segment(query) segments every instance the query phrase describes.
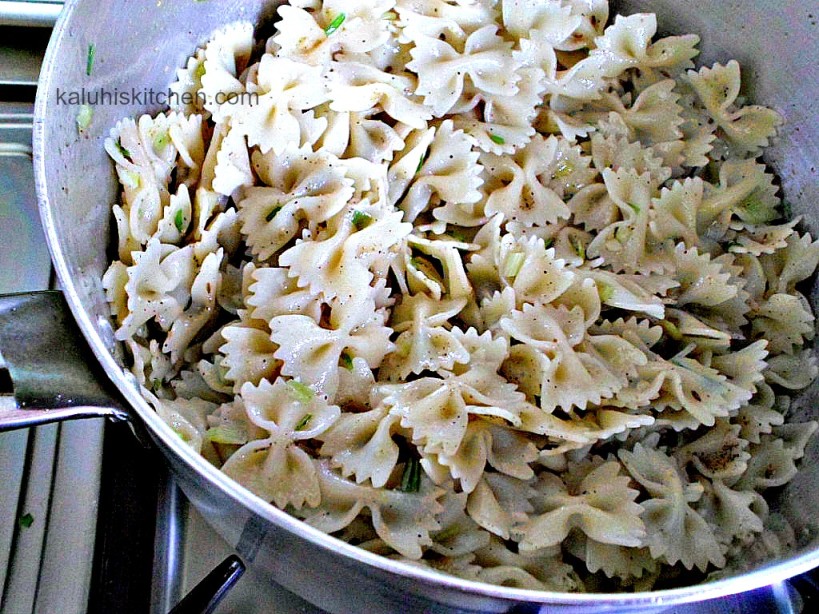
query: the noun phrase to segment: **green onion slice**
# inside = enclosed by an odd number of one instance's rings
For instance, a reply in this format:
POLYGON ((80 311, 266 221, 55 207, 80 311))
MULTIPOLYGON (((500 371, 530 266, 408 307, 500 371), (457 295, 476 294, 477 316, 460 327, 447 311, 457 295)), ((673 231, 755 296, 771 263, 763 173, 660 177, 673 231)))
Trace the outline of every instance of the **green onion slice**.
POLYGON ((505 144, 505 140, 502 136, 491 133, 489 135, 490 140, 499 145, 503 145, 505 144))
POLYGON ((564 178, 574 172, 574 167, 571 163, 563 161, 559 163, 553 175, 554 179, 559 179, 564 178))
POLYGON ((179 233, 183 233, 184 229, 184 214, 182 209, 178 209, 175 215, 174 219, 174 223, 179 233))
POLYGON ((277 214, 279 213, 282 208, 282 206, 276 206, 265 216, 265 220, 268 222, 272 221, 277 214))
POLYGON ((615 239, 619 242, 622 243, 626 241, 631 237, 633 230, 633 225, 621 225, 616 228, 614 235, 615 239))
POLYGON ((353 212, 352 219, 352 223, 357 230, 361 230, 367 227, 373 222, 373 218, 368 214, 364 212, 357 210, 353 212))
POLYGON ((683 335, 677 326, 673 323, 667 320, 660 320, 659 323, 662 328, 670 338, 676 341, 679 341, 683 339, 683 335))
POLYGON ((91 76, 93 69, 95 57, 96 48, 94 43, 88 45, 86 68, 86 75, 91 76))
POLYGON ((311 420, 313 415, 309 413, 304 415, 302 419, 294 426, 294 431, 301 431, 305 429, 311 420))
POLYGON ((90 125, 93 115, 93 108, 87 104, 81 106, 78 112, 76 119, 77 126, 80 133, 84 132, 90 125))
POLYGON ((201 81, 202 75, 203 77, 206 71, 204 61, 201 61, 196 67, 193 74, 196 80, 201 81))
POLYGON ((123 169, 119 173, 120 180, 123 186, 131 189, 135 189, 139 187, 140 181, 140 177, 137 172, 123 169))
POLYGON ((448 527, 442 530, 435 534, 435 542, 440 543, 448 539, 457 535, 461 529, 457 524, 453 524, 448 527))
POLYGON ((420 157, 418 165, 416 169, 416 174, 420 173, 421 170, 427 158, 427 153, 425 153, 420 157))
POLYGON ((607 302, 613 297, 614 293, 614 288, 610 285, 604 282, 598 282, 598 291, 600 299, 603 303, 607 302))
POLYGON ((526 254, 518 252, 519 253, 512 253, 508 255, 505 261, 504 272, 504 276, 508 278, 513 278, 517 276, 522 268, 526 258, 526 254))
POLYGON ((296 380, 291 380, 287 382, 287 384, 296 400, 303 403, 309 403, 314 399, 315 393, 310 387, 296 380))
POLYGON ((170 137, 168 131, 163 131, 155 136, 153 141, 153 145, 155 152, 160 153, 170 144, 170 137))
POLYGON ((411 458, 406 462, 402 476, 400 488, 401 491, 409 493, 414 493, 420 491, 421 469, 419 460, 415 458, 411 458))
POLYGON ((332 20, 328 26, 324 30, 326 36, 330 36, 339 29, 344 22, 346 18, 346 14, 342 12, 332 20))
POLYGON ((205 432, 205 438, 213 443, 237 445, 242 445, 248 442, 248 435, 245 429, 241 426, 237 424, 227 424, 210 428, 205 432))
POLYGON ((122 146, 121 141, 118 139, 115 144, 116 147, 119 152, 126 158, 131 158, 131 154, 129 150, 122 146))
POLYGON ((583 243, 580 239, 573 239, 571 242, 575 252, 581 259, 586 260, 586 251, 585 247, 583 243))

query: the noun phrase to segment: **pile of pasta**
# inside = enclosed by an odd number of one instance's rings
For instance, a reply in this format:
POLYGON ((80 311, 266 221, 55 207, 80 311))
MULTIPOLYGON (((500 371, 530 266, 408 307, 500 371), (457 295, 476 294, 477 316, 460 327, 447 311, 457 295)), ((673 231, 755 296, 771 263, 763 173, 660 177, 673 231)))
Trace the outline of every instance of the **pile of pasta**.
POLYGON ((163 114, 119 121, 105 143, 123 188, 121 204, 113 205, 119 252, 103 279, 119 338, 130 350, 131 371, 155 410, 188 444, 262 499, 361 548, 473 580, 526 588, 566 591, 635 590, 691 582, 779 555, 795 544, 794 529, 765 503, 764 492, 791 481, 817 423, 788 423, 790 396, 817 377, 817 362, 807 344, 814 336, 814 314, 799 288, 819 264, 819 243, 800 231, 779 197, 774 176, 760 159, 783 119, 771 109, 744 103, 736 61, 695 69, 697 35, 658 37, 655 15, 610 16, 605 0, 293 0, 278 9, 277 32, 267 41, 254 41, 254 24, 240 22, 222 28, 188 60, 172 87, 182 101, 163 114))

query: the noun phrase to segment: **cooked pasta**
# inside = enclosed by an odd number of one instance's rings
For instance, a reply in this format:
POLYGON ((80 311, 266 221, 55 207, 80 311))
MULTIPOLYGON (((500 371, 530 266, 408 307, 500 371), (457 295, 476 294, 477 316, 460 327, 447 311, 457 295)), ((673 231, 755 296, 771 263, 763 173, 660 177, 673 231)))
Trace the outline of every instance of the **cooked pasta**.
POLYGON ((658 37, 654 14, 612 17, 604 0, 292 0, 279 8, 279 29, 258 51, 250 22, 223 27, 178 70, 172 92, 193 94, 196 102, 116 124, 105 144, 123 188, 116 206, 117 258, 102 278, 118 338, 131 351, 130 369, 160 416, 192 447, 253 493, 318 528, 374 552, 473 580, 544 590, 643 590, 711 578, 780 552, 793 541, 793 530, 765 504, 764 493, 791 480, 817 423, 792 424, 788 396, 812 382, 819 371, 813 352, 814 315, 801 285, 819 265, 819 244, 788 215, 771 172, 760 159, 783 120, 773 109, 743 104, 737 61, 695 69, 697 35, 658 37))

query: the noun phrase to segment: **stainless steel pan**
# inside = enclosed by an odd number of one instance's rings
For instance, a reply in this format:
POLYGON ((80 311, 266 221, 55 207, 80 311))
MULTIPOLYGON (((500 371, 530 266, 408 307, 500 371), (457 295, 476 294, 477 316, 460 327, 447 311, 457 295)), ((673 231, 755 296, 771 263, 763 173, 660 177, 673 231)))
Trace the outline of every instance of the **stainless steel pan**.
MULTIPOLYGON (((43 328, 43 321, 64 316, 61 302, 48 295, 6 299, 6 347, 0 348, 21 383, 18 391, 27 408, 50 407, 51 411, 22 413, 8 403, 0 405, 0 420, 15 424, 100 413, 131 419, 163 453, 185 493, 218 532, 252 564, 289 589, 320 605, 342 612, 477 611, 504 612, 529 603, 522 611, 537 611, 540 604, 568 611, 657 609, 753 589, 799 574, 819 564, 819 543, 814 529, 819 508, 819 443, 814 439, 798 476, 773 503, 794 525, 803 542, 794 552, 749 573, 691 588, 633 594, 568 594, 519 590, 469 582, 388 560, 365 552, 310 528, 242 489, 186 446, 145 403, 129 375, 123 373, 100 281, 108 261, 110 206, 117 198, 117 184, 101 142, 118 119, 162 110, 146 101, 123 106, 97 106, 88 130, 80 137, 75 122, 79 107, 60 104, 57 91, 165 89, 184 60, 216 27, 240 19, 269 23, 279 2, 260 0, 191 1, 69 0, 51 41, 41 77, 34 131, 35 169, 41 214, 53 260, 71 312, 94 356, 75 352, 90 365, 100 364, 122 401, 113 406, 101 389, 88 391, 75 357, 66 354, 61 364, 72 373, 73 384, 64 383, 54 361, 72 342, 70 336, 56 337, 43 328), (28 333, 14 335, 7 316, 27 313, 28 333), (92 76, 85 71, 89 43, 97 47, 92 76), (33 339, 46 343, 37 351, 27 346, 33 339), (11 355, 27 364, 16 368, 11 355)), ((737 58, 741 63, 752 100, 778 108, 788 122, 767 160, 781 176, 785 196, 810 229, 819 230, 817 167, 819 160, 818 114, 819 4, 800 0, 640 0, 616 3, 614 9, 626 13, 644 10, 656 12, 664 32, 701 34, 704 62, 737 58)), ((796 399, 794 417, 799 420, 817 418, 816 385, 796 399)), ((816 287, 809 298, 817 306, 816 287)))

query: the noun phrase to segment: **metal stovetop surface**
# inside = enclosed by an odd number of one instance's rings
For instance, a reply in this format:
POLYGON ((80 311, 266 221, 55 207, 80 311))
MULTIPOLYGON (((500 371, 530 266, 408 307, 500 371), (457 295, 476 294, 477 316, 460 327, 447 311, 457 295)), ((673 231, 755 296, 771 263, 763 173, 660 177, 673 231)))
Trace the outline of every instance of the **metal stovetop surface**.
MULTIPOLYGON (((103 428, 99 421, 87 421, 0 434, 0 611, 4 614, 26 614, 30 612, 86 612, 93 565, 103 428)), ((48 30, 19 30, 3 25, 0 29, 0 293, 21 292, 53 288, 53 276, 47 247, 41 230, 34 192, 31 153, 32 104, 39 65, 48 35, 48 30)), ((22 3, 0 2, 0 14, 13 7, 18 19, 22 3)), ((4 376, 0 357, 0 393, 11 384, 4 376)), ((42 3, 38 10, 54 12, 55 5, 42 3)), ((30 21, 38 11, 29 11, 30 21)))

